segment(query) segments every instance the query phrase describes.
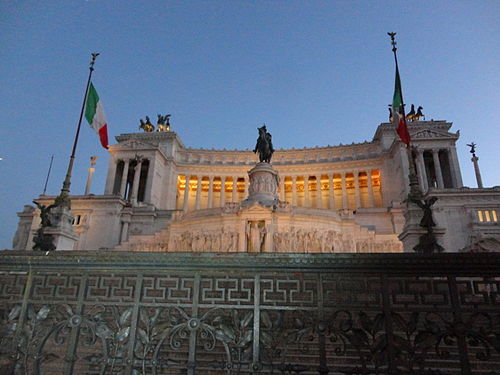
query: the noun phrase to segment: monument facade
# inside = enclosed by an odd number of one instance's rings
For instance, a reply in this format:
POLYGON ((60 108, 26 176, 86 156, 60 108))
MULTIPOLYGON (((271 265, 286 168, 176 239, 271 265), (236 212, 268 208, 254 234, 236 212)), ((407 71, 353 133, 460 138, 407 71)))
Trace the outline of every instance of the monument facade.
MULTIPOLYGON (((422 214, 421 209, 406 202, 409 190, 409 163, 406 150, 396 134, 393 123, 383 123, 378 126, 372 140, 364 143, 299 149, 279 149, 274 152, 271 163, 249 150, 212 150, 187 148, 178 135, 170 130, 158 132, 130 133, 117 136, 117 144, 109 148, 110 155, 106 186, 102 195, 71 195, 74 232, 79 236, 74 250, 90 249, 144 251, 243 252, 388 252, 413 251, 423 230, 419 225, 422 214)), ((452 124, 445 121, 414 121, 409 124, 419 187, 425 196, 438 198, 433 208, 436 238, 445 251, 484 250, 482 243, 494 248, 500 235, 498 216, 500 212, 500 187, 474 189, 463 187, 455 143, 460 135, 450 131, 452 124)), ((40 222, 38 209, 25 205, 13 243, 15 250, 31 249, 40 222)), ((41 196, 35 201, 48 206, 56 197, 41 196)))

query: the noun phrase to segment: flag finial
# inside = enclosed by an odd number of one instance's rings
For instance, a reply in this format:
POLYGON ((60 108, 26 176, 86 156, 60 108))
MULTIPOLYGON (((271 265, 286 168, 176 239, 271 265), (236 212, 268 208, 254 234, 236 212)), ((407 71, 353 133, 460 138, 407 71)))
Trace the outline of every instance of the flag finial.
POLYGON ((387 33, 391 38, 391 44, 393 47, 392 51, 395 52, 396 52, 397 48, 396 49, 397 41, 396 43, 395 38, 396 32, 389 32, 387 33))
POLYGON ((89 69, 92 71, 95 69, 93 68, 96 58, 101 54, 97 53, 91 53, 92 57, 92 60, 91 60, 89 69))

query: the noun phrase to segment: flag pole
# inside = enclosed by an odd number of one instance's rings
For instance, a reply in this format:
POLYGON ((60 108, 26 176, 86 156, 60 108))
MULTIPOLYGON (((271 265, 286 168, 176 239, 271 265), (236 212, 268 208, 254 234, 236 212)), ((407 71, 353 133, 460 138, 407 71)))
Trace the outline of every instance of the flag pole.
MULTIPOLYGON (((410 146, 411 138, 406 147, 409 166, 409 176, 410 194, 410 198, 420 198, 422 195, 419 187, 418 180, 416 173, 415 163, 412 154, 412 147, 410 146)), ((396 70, 396 77, 400 79, 399 72, 397 56, 397 43, 395 40, 396 32, 387 32, 391 39, 392 51, 394 55, 395 64, 396 70)), ((400 116, 404 116, 402 117, 405 118, 405 114, 403 96, 402 91, 401 82, 399 82, 399 93, 401 100, 401 105, 399 109, 392 108, 393 112, 398 111, 400 116)))
POLYGON ((56 198, 55 203, 56 205, 63 206, 70 208, 70 203, 69 196, 71 181, 71 175, 73 167, 79 135, 84 111, 89 88, 93 71, 94 71, 94 64, 97 57, 100 53, 91 53, 92 57, 89 68, 89 73, 80 115, 71 155, 62 189, 60 195, 56 198))
POLYGON ((44 188, 42 195, 45 195, 46 193, 47 186, 49 179, 49 178, 51 171, 53 161, 54 157, 54 155, 51 156, 51 160, 50 162, 48 171, 45 183, 44 188))

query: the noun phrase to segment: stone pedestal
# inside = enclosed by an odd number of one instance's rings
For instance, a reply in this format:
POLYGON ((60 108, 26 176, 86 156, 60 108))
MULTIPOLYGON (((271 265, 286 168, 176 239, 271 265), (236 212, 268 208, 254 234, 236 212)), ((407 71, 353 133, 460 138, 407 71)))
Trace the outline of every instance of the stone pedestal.
POLYGON ((52 236, 54 247, 55 245, 55 250, 74 250, 74 248, 78 239, 78 235, 74 232, 72 224, 74 216, 70 212, 69 208, 62 206, 57 206, 50 211, 50 215, 52 226, 44 228, 44 234, 52 236))
POLYGON ((242 206, 249 206, 257 204, 267 207, 276 205, 279 201, 278 194, 278 187, 279 181, 278 172, 274 170, 270 164, 262 162, 258 164, 248 172, 250 182, 248 191, 249 191, 248 198, 242 202, 242 206))
MULTIPOLYGON (((404 213, 405 220, 406 222, 401 233, 399 234, 398 238, 403 244, 404 253, 405 252, 415 253, 414 247, 419 243, 421 236, 427 233, 427 229, 420 226, 420 222, 422 218, 422 210, 414 204, 410 204, 407 208, 404 213)), ((434 227, 433 231, 438 244, 442 246, 444 234, 446 233, 446 228, 434 227)))

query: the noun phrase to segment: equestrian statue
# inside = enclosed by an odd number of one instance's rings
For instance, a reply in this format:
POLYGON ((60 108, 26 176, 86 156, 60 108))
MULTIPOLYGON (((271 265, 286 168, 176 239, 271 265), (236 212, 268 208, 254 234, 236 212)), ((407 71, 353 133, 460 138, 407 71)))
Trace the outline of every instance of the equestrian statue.
POLYGON ((272 155, 274 151, 272 143, 272 138, 271 134, 267 132, 266 125, 261 126, 263 127, 258 128, 259 134, 255 148, 253 151, 255 153, 259 152, 259 160, 262 164, 262 162, 270 163, 272 155))

